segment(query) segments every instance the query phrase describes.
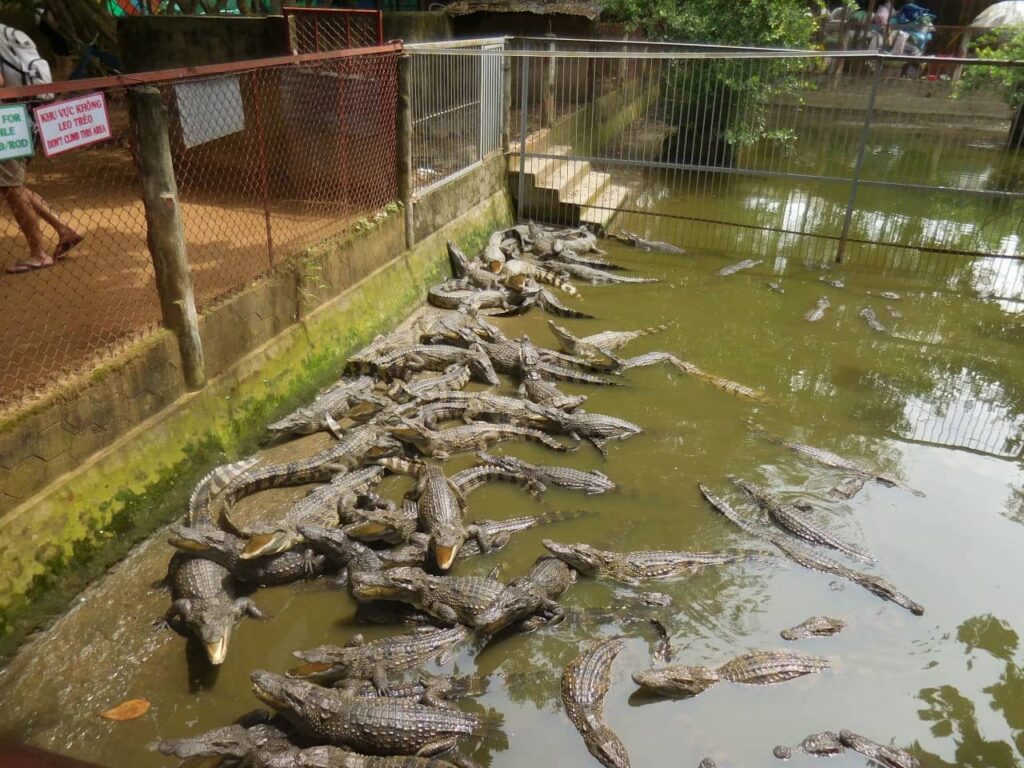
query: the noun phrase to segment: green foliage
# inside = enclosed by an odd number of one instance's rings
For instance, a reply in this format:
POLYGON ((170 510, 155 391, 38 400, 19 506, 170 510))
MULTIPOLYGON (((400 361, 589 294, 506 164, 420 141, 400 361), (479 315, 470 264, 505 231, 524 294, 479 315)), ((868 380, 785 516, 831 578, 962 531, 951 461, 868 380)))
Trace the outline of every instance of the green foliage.
MULTIPOLYGON (((1015 111, 1024 105, 1024 67, 1016 66, 991 66, 973 65, 964 67, 963 76, 957 84, 956 96, 971 90, 999 91, 1015 111)), ((1009 60, 1020 61, 1024 60, 1024 24, 981 37, 974 43, 974 52, 979 60, 1009 60)))

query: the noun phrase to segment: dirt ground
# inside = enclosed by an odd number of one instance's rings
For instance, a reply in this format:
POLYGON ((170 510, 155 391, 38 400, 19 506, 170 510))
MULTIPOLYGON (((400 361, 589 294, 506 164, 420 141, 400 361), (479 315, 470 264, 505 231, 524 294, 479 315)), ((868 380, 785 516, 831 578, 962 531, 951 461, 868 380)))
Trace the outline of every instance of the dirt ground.
MULTIPOLYGON (((125 144, 116 140, 50 160, 37 156, 29 165, 28 186, 42 196, 86 238, 53 268, 21 274, 6 274, 5 269, 27 256, 27 244, 6 205, 0 203, 0 302, 7 318, 0 328, 0 411, 46 391, 47 387, 103 358, 158 327, 160 314, 153 269, 145 239, 145 218, 131 156, 125 144)), ((198 307, 241 287, 267 270, 272 263, 267 242, 267 220, 261 201, 195 195, 181 190, 182 212, 198 307)), ((339 232, 345 224, 336 203, 311 201, 278 201, 272 206, 271 225, 274 242, 274 263, 306 245, 339 232)), ((57 245, 53 231, 43 225, 51 247, 57 245)))

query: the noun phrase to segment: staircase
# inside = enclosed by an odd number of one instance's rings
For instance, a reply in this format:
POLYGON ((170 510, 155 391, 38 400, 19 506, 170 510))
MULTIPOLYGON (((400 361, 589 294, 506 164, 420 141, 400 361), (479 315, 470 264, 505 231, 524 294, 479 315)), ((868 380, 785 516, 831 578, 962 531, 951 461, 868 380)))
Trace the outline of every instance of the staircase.
POLYGON ((510 177, 512 198, 518 203, 520 173, 525 174, 522 214, 525 218, 572 226, 584 225, 595 231, 604 231, 629 196, 629 188, 612 183, 611 174, 593 171, 588 161, 570 159, 571 147, 558 145, 534 150, 558 158, 527 158, 523 166, 519 153, 510 158, 510 177))

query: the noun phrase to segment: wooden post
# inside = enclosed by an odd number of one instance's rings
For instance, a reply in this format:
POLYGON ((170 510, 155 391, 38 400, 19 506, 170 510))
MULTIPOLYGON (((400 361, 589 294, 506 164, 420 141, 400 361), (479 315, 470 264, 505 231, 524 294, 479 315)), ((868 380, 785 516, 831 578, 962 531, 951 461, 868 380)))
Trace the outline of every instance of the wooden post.
POLYGON ((406 52, 398 58, 398 88, 396 142, 398 194, 404 208, 404 214, 406 234, 406 247, 411 249, 415 243, 415 237, 413 203, 413 154, 412 150, 413 136, 413 123, 411 98, 412 56, 406 52))
MULTIPOLYGON (((967 58, 972 37, 972 29, 966 26, 962 31, 957 53, 957 58, 963 59, 967 58)), ((954 83, 961 79, 963 71, 963 64, 958 63, 954 68, 952 75, 952 80, 954 83)))
MULTIPOLYGON (((545 63, 543 76, 541 109, 542 115, 542 127, 550 128, 554 121, 556 66, 556 59, 550 56, 545 58, 545 63)), ((552 54, 555 50, 555 43, 553 39, 545 45, 552 54)), ((547 33, 546 37, 554 38, 553 33, 547 33)))
POLYGON ((178 194, 169 141, 167 115, 158 87, 135 87, 131 91, 131 115, 134 128, 147 227, 147 241, 154 267, 164 325, 177 335, 185 382, 190 389, 201 389, 206 383, 205 365, 180 213, 178 194))

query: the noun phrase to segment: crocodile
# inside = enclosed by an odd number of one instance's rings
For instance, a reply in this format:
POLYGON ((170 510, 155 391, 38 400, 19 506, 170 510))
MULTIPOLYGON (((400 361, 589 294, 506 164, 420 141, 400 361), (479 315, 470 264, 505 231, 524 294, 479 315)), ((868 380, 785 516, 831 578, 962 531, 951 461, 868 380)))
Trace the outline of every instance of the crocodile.
POLYGON ((349 537, 366 542, 383 542, 390 545, 406 544, 417 531, 419 526, 418 512, 415 501, 406 499, 399 508, 388 502, 388 507, 361 511, 347 517, 341 529, 349 537))
POLYGON ((518 390, 519 394, 538 404, 566 411, 573 411, 580 407, 587 400, 587 396, 575 396, 567 395, 559 390, 557 386, 543 378, 536 349, 525 335, 520 342, 520 360, 518 374, 521 381, 518 390))
POLYGON ((866 291, 867 295, 872 296, 877 296, 877 297, 889 300, 898 300, 903 299, 901 295, 895 292, 887 291, 876 293, 870 291, 866 291))
POLYGON ((879 321, 875 312, 869 307, 865 307, 860 310, 858 314, 863 318, 871 330, 881 333, 887 333, 886 327, 879 321))
POLYGON ((551 270, 536 262, 519 259, 506 261, 500 274, 504 284, 514 288, 520 288, 525 285, 528 279, 553 286, 567 294, 575 297, 579 295, 578 290, 558 272, 551 270))
POLYGON ((843 280, 839 279, 829 279, 824 276, 820 276, 818 280, 826 285, 837 289, 841 289, 845 288, 845 284, 843 280))
POLYGON ((617 485, 599 470, 583 471, 568 467, 534 465, 512 456, 498 456, 479 451, 477 455, 481 461, 545 485, 580 491, 588 495, 600 494, 614 489, 617 485))
POLYGON ((762 263, 762 260, 747 259, 725 267, 716 272, 716 276, 729 276, 743 270, 752 268, 762 263))
POLYGON ((765 393, 737 382, 707 373, 692 363, 675 359, 672 363, 682 372, 697 377, 726 392, 758 401, 764 402, 766 398, 765 393))
MULTIPOLYGON (((224 662, 235 622, 244 615, 262 619, 262 613, 250 599, 236 597, 234 577, 226 567, 205 557, 177 552, 171 557, 166 581, 171 586, 172 604, 159 624, 168 624, 179 618, 187 630, 200 641, 210 663, 216 666, 224 662)), ((250 458, 216 468, 200 480, 190 497, 187 518, 188 526, 198 531, 215 531, 211 508, 219 496, 258 462, 250 458)))
MULTIPOLYGON (((807 736, 797 748, 809 755, 821 757, 833 756, 844 752, 845 748, 841 742, 838 734, 830 731, 825 731, 807 736)), ((792 757, 793 749, 787 746, 781 745, 773 749, 774 756, 786 761, 792 757)))
POLYGON ((626 420, 604 414, 584 413, 577 410, 569 413, 552 408, 550 412, 562 431, 575 440, 585 439, 592 443, 604 457, 608 455, 606 446, 609 441, 622 441, 643 432, 642 428, 626 420))
MULTIPOLYGON (((535 368, 553 378, 584 383, 606 383, 605 379, 589 374, 613 372, 610 365, 598 364, 583 358, 562 353, 547 348, 531 346, 536 358, 535 368)), ((531 342, 527 336, 518 340, 508 339, 494 343, 480 341, 480 345, 491 361, 495 369, 500 372, 513 375, 518 374, 522 365, 523 345, 531 342)))
POLYGON ((538 480, 527 476, 523 473, 493 464, 482 464, 473 466, 459 472, 452 476, 452 481, 461 492, 465 496, 489 483, 498 481, 512 483, 529 491, 535 498, 546 490, 546 486, 538 480))
POLYGON ((555 451, 566 452, 574 449, 537 430, 519 426, 484 423, 474 423, 458 426, 443 430, 432 430, 421 424, 407 420, 400 426, 390 428, 391 435, 416 447, 421 453, 439 460, 448 459, 451 455, 462 452, 485 450, 501 442, 513 440, 524 440, 538 443, 555 451))
POLYGON ((353 427, 334 445, 310 457, 282 464, 260 466, 234 479, 218 497, 214 505, 215 519, 219 518, 223 526, 236 532, 241 529, 230 520, 229 510, 238 500, 259 491, 271 488, 329 482, 337 474, 355 469, 365 461, 397 454, 403 450, 401 444, 387 435, 382 426, 370 423, 353 427))
POLYGON ((548 326, 564 350, 572 354, 587 357, 606 357, 607 353, 620 348, 633 340, 658 333, 669 328, 669 323, 633 331, 607 331, 580 338, 574 335, 567 329, 556 324, 553 320, 548 320, 548 326))
POLYGON ((609 237, 630 245, 646 252, 659 252, 670 253, 680 255, 685 254, 686 250, 666 242, 646 239, 632 232, 623 230, 621 232, 609 235, 609 237))
POLYGON ((254 694, 263 702, 280 713, 301 731, 315 740, 370 753, 429 756, 445 752, 454 746, 459 736, 473 734, 479 730, 481 722, 477 717, 457 710, 419 704, 405 699, 367 698, 353 696, 342 690, 326 688, 257 669, 251 675, 254 694))
MULTIPOLYGON (((435 463, 421 462, 415 464, 402 463, 411 467, 417 479, 417 486, 412 494, 416 499, 419 523, 430 538, 430 545, 437 567, 443 570, 449 570, 468 535, 463 521, 466 503, 464 496, 457 486, 446 476, 441 466, 435 463)), ((486 549, 488 543, 482 540, 481 545, 486 549)), ((398 468, 393 462, 391 467, 398 468)))
POLYGON ((451 241, 447 241, 447 251, 454 278, 466 280, 478 289, 489 290, 500 289, 502 285, 500 277, 492 271, 472 261, 451 241))
POLYGON ((406 403, 418 400, 421 397, 441 392, 448 393, 458 390, 462 390, 469 382, 471 378, 471 370, 466 364, 453 364, 438 376, 426 377, 408 382, 398 379, 394 380, 387 389, 388 396, 397 403, 406 403))
POLYGON ((270 432, 279 435, 289 434, 306 435, 321 431, 329 431, 337 437, 341 438, 342 430, 336 421, 349 414, 352 407, 360 403, 383 406, 383 401, 372 393, 376 382, 372 377, 361 376, 353 380, 343 380, 320 394, 310 406, 300 408, 267 427, 270 432))
POLYGON ((157 745, 157 749, 161 754, 174 756, 180 759, 216 757, 242 760, 255 750, 267 748, 275 750, 282 750, 292 747, 286 733, 274 725, 261 723, 248 727, 237 724, 212 730, 194 737, 161 740, 157 745))
POLYGON ((890 601, 908 610, 915 615, 924 615, 924 607, 903 594, 892 584, 880 577, 854 570, 836 561, 813 552, 804 547, 795 544, 790 537, 778 533, 769 527, 755 524, 739 515, 726 501, 714 494, 702 484, 698 484, 699 491, 713 508, 744 531, 772 543, 780 549, 793 561, 805 568, 831 574, 853 582, 880 598, 890 601))
POLYGON ((761 508, 766 512, 771 520, 782 529, 807 542, 831 548, 865 562, 874 562, 876 558, 861 548, 843 541, 813 523, 796 507, 764 489, 739 478, 732 478, 733 482, 761 508))
POLYGON ((628 753, 621 741, 605 722, 603 716, 603 704, 610 685, 610 675, 612 663, 624 646, 621 640, 613 638, 594 643, 566 666, 561 678, 561 698, 569 719, 580 733, 588 750, 600 762, 609 768, 629 768, 630 764, 628 753))
POLYGON ((362 681, 370 680, 380 695, 386 695, 389 688, 388 675, 416 668, 432 660, 447 658, 460 643, 469 638, 469 630, 461 626, 446 629, 420 628, 405 634, 365 642, 360 634, 353 637, 346 646, 325 645, 304 651, 296 651, 293 655, 307 663, 289 672, 289 676, 306 679, 324 684, 344 679, 351 682, 350 689, 362 681))
POLYGON ((354 509, 360 496, 369 493, 384 476, 384 467, 372 465, 350 472, 340 473, 334 476, 329 483, 322 485, 291 505, 282 518, 272 523, 257 525, 245 530, 240 530, 240 534, 249 539, 241 555, 241 559, 249 559, 283 552, 304 541, 296 529, 301 525, 308 525, 332 527, 339 524, 344 510, 354 509))
POLYGON ((551 409, 523 399, 494 394, 489 392, 443 392, 420 397, 419 401, 427 413, 432 404, 439 404, 442 408, 444 416, 449 418, 460 417, 465 423, 480 420, 498 423, 509 423, 541 429, 553 429, 559 426, 559 418, 562 414, 551 409))
POLYGON ((297 547, 286 552, 252 560, 243 558, 246 541, 229 533, 207 526, 193 528, 173 524, 169 529, 170 534, 169 543, 183 553, 209 559, 227 569, 239 583, 263 587, 287 584, 302 580, 311 580, 327 573, 329 563, 327 557, 317 553, 310 547, 297 547))
POLYGON ((850 731, 845 729, 839 731, 839 739, 842 745, 887 768, 919 768, 920 763, 916 757, 904 750, 894 747, 880 744, 850 731))
POLYGON ((472 311, 483 309, 494 309, 509 310, 511 306, 508 292, 503 289, 482 290, 476 289, 466 280, 451 280, 429 287, 428 292, 428 302, 433 306, 443 309, 453 310, 466 309, 472 311))
POLYGON ((809 322, 816 322, 821 320, 825 315, 826 311, 831 305, 830 300, 826 297, 820 297, 816 303, 815 307, 805 314, 804 319, 809 322))
POLYGON ((398 329, 386 335, 379 334, 368 344, 349 356, 346 365, 346 369, 359 367, 358 365, 386 354, 411 343, 411 335, 404 329, 398 329))
POLYGON ((464 364, 469 366, 474 378, 487 384, 496 385, 500 384, 486 352, 477 343, 471 343, 468 348, 445 345, 433 345, 411 344, 393 351, 387 354, 359 364, 358 370, 389 380, 396 378, 405 378, 410 374, 425 370, 444 371, 453 364, 464 364))
POLYGON ((594 319, 594 316, 579 310, 573 309, 565 305, 552 293, 545 289, 540 289, 532 301, 547 313, 562 317, 581 319, 594 319))
POLYGON ((478 313, 468 308, 462 308, 455 311, 445 311, 432 313, 419 319, 413 326, 414 336, 420 343, 431 344, 442 344, 460 343, 463 338, 461 331, 468 330, 485 340, 494 341, 504 338, 504 334, 495 326, 478 313))
POLYGON ((892 319, 897 320, 902 319, 903 315, 900 311, 890 305, 885 305, 886 310, 892 319))
POLYGON ((476 617, 477 627, 484 634, 494 634, 507 627, 518 624, 518 630, 526 632, 532 631, 544 623, 557 623, 564 618, 564 612, 556 601, 575 581, 576 572, 560 559, 548 557, 540 557, 525 575, 511 580, 507 587, 495 601, 476 617))
POLYGON ((766 285, 771 291, 781 294, 784 294, 785 292, 784 288, 778 283, 774 282, 767 282, 766 285))
POLYGON ((843 620, 825 616, 814 616, 794 627, 782 630, 779 635, 784 639, 791 641, 811 637, 828 637, 839 633, 847 625, 843 620))
POLYGON ((490 606, 508 587, 494 578, 471 576, 433 576, 417 567, 397 567, 378 573, 361 573, 352 581, 352 594, 358 600, 392 600, 407 603, 429 614, 446 625, 460 624, 476 628, 477 616, 490 606))
POLYGON ((543 262, 553 268, 564 273, 569 276, 593 285, 616 284, 648 284, 660 282, 657 278, 644 278, 623 275, 588 266, 583 264, 565 260, 550 260, 543 262))
MULTIPOLYGON (((467 532, 472 535, 459 550, 456 561, 496 551, 504 547, 508 542, 512 534, 534 527, 577 518, 587 513, 580 510, 572 511, 549 511, 536 516, 526 516, 497 521, 479 520, 467 526, 467 532), (489 543, 487 550, 481 548, 478 540, 473 534, 477 528, 489 543)), ((403 547, 395 547, 379 553, 380 558, 390 564, 397 565, 423 566, 429 555, 429 540, 422 534, 416 534, 411 537, 409 544, 403 547)))
POLYGON ((824 466, 849 472, 856 476, 876 481, 887 487, 896 487, 912 492, 915 496, 924 497, 923 493, 904 485, 896 478, 888 474, 874 470, 865 465, 843 457, 833 452, 813 446, 790 441, 759 428, 755 428, 755 432, 768 441, 783 446, 796 453, 824 466))
POLYGON ((865 485, 869 478, 857 475, 853 475, 845 478, 830 489, 828 493, 832 498, 848 500, 854 498, 865 485))
POLYGON ((560 544, 546 538, 542 543, 553 554, 584 575, 604 577, 636 586, 646 580, 663 580, 699 573, 706 567, 765 557, 764 553, 757 552, 713 553, 661 551, 644 551, 621 553, 598 549, 586 544, 560 544))
POLYGON ((698 666, 670 666, 640 671, 633 674, 633 681, 645 691, 667 696, 696 696, 721 680, 750 685, 765 685, 783 682, 808 674, 820 672, 830 668, 829 660, 819 657, 813 657, 786 651, 755 651, 737 657, 717 668, 698 666))

